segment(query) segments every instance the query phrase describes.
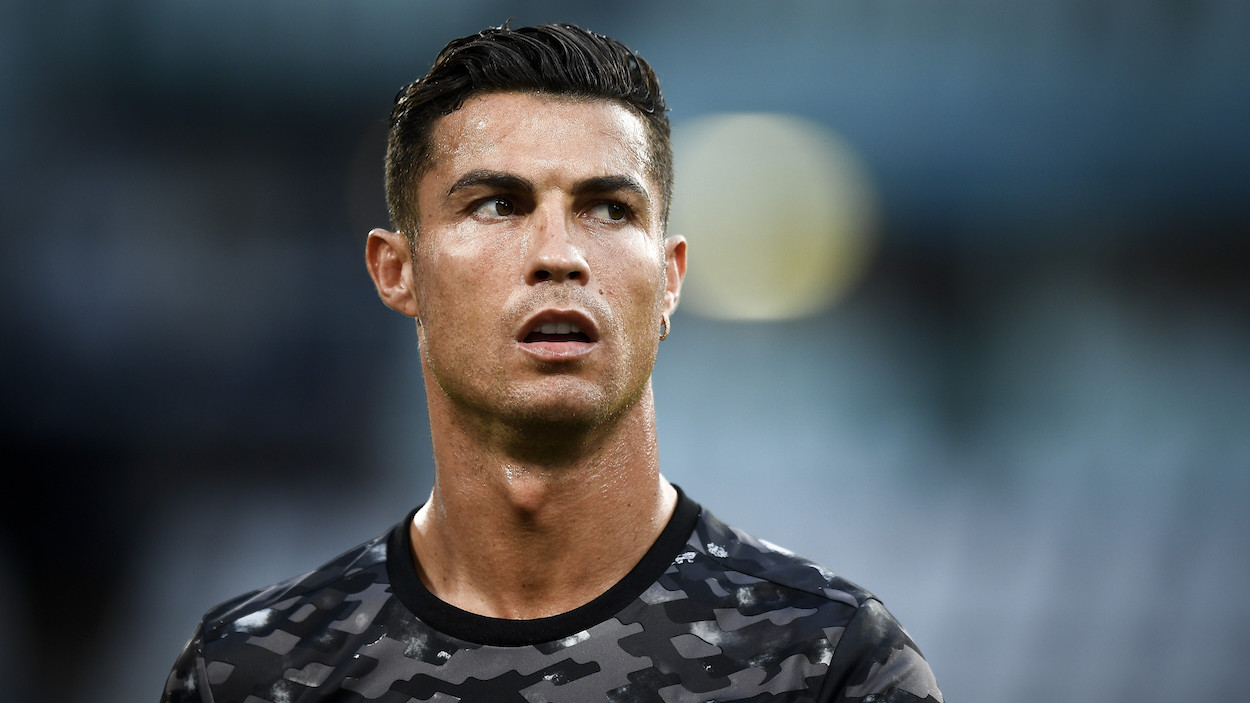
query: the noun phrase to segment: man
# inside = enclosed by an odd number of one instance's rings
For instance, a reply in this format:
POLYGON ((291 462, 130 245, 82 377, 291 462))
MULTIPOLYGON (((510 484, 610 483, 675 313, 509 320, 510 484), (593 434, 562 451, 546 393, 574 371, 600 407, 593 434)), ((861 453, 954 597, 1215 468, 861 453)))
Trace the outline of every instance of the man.
POLYGON ((822 568, 722 524, 660 475, 650 377, 660 341, 668 334, 686 266, 685 240, 665 235, 672 171, 667 114, 656 79, 646 62, 618 42, 569 25, 490 30, 454 41, 440 53, 429 75, 400 91, 392 114, 387 161, 387 196, 396 232, 373 230, 367 240, 365 262, 385 304, 415 320, 432 430, 436 475, 430 499, 386 534, 307 574, 228 602, 209 611, 168 678, 164 701, 772 701, 941 701, 932 673, 909 638, 873 596, 822 568))

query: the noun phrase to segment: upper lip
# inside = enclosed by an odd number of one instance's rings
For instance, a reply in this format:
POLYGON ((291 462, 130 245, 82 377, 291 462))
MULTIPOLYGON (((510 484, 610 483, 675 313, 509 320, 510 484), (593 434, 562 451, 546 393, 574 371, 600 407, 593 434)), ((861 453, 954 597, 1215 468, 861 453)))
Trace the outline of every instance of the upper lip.
POLYGON ((588 337, 591 342, 597 342, 599 338, 597 327, 593 320, 583 312, 573 309, 546 309, 538 312, 526 319, 520 327, 516 338, 518 342, 523 342, 529 334, 536 332, 545 324, 555 324, 566 323, 575 326, 588 337))

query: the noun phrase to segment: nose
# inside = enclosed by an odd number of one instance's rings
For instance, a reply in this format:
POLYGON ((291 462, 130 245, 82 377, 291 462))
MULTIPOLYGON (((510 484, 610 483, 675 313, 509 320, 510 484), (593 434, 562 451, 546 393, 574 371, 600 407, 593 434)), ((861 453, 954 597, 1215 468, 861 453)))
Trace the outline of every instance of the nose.
POLYGON ((582 252, 571 237, 573 226, 562 213, 552 213, 546 216, 536 212, 535 225, 530 242, 526 281, 530 285, 546 281, 562 282, 568 281, 586 286, 590 277, 590 271, 582 252))

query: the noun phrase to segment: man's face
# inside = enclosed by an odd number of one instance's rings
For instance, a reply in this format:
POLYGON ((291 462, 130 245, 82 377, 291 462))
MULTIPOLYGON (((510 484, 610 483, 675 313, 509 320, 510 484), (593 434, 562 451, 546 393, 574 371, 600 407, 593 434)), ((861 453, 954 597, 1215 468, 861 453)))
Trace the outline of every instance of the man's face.
POLYGON ((663 240, 661 191, 649 176, 650 154, 642 121, 624 107, 608 101, 584 101, 522 93, 499 93, 477 96, 434 124, 432 164, 416 186, 419 220, 414 259, 414 289, 425 368, 453 404, 478 415, 517 424, 594 426, 627 410, 648 390, 663 315, 675 306, 684 264, 684 242, 663 240))

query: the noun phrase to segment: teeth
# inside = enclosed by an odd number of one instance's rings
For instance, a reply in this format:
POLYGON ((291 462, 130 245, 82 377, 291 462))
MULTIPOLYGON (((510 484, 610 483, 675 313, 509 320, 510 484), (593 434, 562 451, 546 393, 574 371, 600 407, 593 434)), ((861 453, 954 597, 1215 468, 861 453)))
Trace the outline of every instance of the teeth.
POLYGON ((580 333, 581 331, 577 325, 566 322, 561 322, 557 323, 546 323, 540 326, 539 332, 543 334, 561 334, 580 333))

